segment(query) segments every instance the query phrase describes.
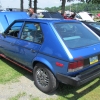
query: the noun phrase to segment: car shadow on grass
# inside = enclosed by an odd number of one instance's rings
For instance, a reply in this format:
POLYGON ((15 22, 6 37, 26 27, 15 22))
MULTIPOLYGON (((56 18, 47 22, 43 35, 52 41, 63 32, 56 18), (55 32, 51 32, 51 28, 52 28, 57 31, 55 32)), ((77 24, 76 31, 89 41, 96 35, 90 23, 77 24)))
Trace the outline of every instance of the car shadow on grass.
POLYGON ((33 80, 33 74, 30 72, 29 72, 26 70, 14 64, 7 60, 2 58, 1 60, 12 68, 24 76, 31 80, 33 80))
MULTIPOLYGON (((69 85, 67 85, 60 83, 58 89, 52 93, 50 94, 47 95, 51 95, 51 96, 55 94, 61 99, 56 99, 59 100, 77 100, 82 97, 84 96, 99 86, 100 86, 100 78, 96 78, 98 79, 92 80, 92 81, 87 83, 83 85, 78 87, 74 87, 69 85)), ((22 74, 24 76, 32 81, 34 81, 33 78, 33 74, 18 66, 4 59, 1 59, 3 62, 7 64, 15 70, 22 74)))
POLYGON ((100 86, 100 78, 96 78, 96 79, 89 82, 81 86, 76 87, 68 85, 67 85, 60 83, 58 88, 56 92, 58 92, 56 94, 61 98, 63 98, 59 100, 79 100, 77 99, 81 98, 89 93, 95 89, 99 86, 100 86))

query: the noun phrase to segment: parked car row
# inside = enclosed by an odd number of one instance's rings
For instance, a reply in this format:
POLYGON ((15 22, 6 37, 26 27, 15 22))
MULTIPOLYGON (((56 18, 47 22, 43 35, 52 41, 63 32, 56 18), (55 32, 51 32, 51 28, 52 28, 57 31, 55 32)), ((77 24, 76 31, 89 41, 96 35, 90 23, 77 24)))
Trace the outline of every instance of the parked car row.
POLYGON ((39 89, 45 93, 49 93, 52 92, 58 88, 59 82, 61 82, 65 84, 69 84, 74 86, 78 86, 88 82, 100 76, 100 65, 99 67, 100 61, 100 37, 93 31, 88 27, 87 26, 89 25, 94 27, 93 23, 83 24, 82 22, 75 20, 71 20, 57 19, 49 18, 51 19, 46 18, 38 19, 29 19, 29 17, 23 13, 12 12, 10 13, 3 12, 3 13, 4 14, 0 13, 2 20, 0 20, 1 25, 0 30, 2 28, 6 30, 0 34, 0 57, 4 58, 29 71, 33 73, 34 82, 38 89, 39 89), (13 15, 15 16, 17 17, 13 17, 13 15), (24 15, 24 20, 23 18, 24 15))

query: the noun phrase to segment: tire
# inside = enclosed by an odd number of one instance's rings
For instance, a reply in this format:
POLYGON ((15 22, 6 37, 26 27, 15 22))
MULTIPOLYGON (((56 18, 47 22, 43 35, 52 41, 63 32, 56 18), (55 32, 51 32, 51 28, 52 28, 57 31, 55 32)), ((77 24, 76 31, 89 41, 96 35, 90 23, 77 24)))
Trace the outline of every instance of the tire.
POLYGON ((34 69, 33 72, 34 83, 38 89, 45 93, 50 93, 56 90, 58 86, 58 82, 54 75, 52 73, 44 64, 39 63, 37 64, 36 64, 34 69))

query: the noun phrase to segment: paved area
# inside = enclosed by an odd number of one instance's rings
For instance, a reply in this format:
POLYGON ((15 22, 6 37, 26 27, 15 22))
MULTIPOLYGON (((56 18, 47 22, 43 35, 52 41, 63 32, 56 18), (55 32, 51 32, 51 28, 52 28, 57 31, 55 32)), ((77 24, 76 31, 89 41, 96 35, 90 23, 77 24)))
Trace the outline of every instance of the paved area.
POLYGON ((46 100, 48 97, 48 99, 51 98, 57 98, 57 95, 55 93, 51 95, 48 95, 42 92, 36 88, 31 78, 29 78, 31 76, 28 76, 28 79, 27 77, 24 76, 20 77, 20 78, 18 82, 10 83, 4 85, 0 84, 0 100, 10 100, 8 99, 16 96, 19 94, 23 94, 24 92, 24 95, 20 97, 20 100, 32 100, 30 99, 35 98, 39 97, 40 99, 41 100, 46 100))

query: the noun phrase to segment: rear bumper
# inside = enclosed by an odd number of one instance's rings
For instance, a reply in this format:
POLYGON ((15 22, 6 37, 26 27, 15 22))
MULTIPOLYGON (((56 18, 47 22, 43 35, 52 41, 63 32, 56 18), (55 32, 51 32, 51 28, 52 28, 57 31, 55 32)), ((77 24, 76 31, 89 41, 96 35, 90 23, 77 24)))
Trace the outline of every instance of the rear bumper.
POLYGON ((75 77, 67 76, 57 73, 57 79, 61 82, 65 84, 69 84, 75 86, 79 86, 92 80, 100 76, 100 65, 98 66, 96 66, 93 68, 81 73, 75 77))

